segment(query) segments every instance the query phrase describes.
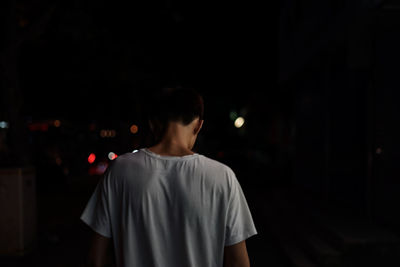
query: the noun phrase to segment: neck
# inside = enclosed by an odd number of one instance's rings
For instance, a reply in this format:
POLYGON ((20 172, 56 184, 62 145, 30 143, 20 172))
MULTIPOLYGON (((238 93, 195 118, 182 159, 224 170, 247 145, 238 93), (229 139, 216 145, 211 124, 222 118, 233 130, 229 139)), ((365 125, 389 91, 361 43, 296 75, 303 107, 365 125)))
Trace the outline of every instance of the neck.
POLYGON ((190 149, 182 147, 178 147, 170 143, 160 143, 156 145, 149 148, 148 149, 153 152, 160 155, 169 156, 183 156, 190 155, 194 154, 190 149))
POLYGON ((181 156, 190 155, 194 154, 192 150, 190 131, 191 130, 181 124, 177 123, 171 123, 168 128, 164 137, 161 142, 149 148, 149 150, 155 153, 160 155, 173 156, 181 156))

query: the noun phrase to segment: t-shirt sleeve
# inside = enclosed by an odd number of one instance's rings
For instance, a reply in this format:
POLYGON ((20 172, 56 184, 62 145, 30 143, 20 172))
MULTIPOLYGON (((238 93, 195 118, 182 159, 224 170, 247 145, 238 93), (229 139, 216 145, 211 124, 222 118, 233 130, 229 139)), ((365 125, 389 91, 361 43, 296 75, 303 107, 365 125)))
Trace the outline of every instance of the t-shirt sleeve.
POLYGON ((85 223, 100 235, 110 238, 112 237, 111 230, 109 207, 108 191, 106 185, 105 179, 102 179, 98 184, 94 192, 89 200, 87 205, 80 218, 85 223))
POLYGON ((225 242, 225 246, 233 245, 245 240, 253 235, 258 234, 254 224, 248 205, 241 187, 236 177, 234 175, 233 180, 228 204, 227 217, 226 231, 225 242))

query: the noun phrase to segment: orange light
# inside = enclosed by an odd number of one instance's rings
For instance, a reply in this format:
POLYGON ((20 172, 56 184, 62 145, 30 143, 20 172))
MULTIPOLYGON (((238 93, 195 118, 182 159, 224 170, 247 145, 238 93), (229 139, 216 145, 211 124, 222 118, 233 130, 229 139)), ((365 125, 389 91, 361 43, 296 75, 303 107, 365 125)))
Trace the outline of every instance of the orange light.
POLYGON ((130 131, 132 134, 136 134, 138 131, 138 126, 134 124, 130 127, 130 131))
POLYGON ((100 131, 100 136, 103 138, 113 138, 115 137, 117 133, 116 134, 116 130, 110 130, 104 129, 100 131))
POLYGON ((60 128, 61 124, 60 120, 55 120, 54 122, 54 126, 58 128, 59 126, 60 128))
POLYGON ((94 162, 96 158, 95 154, 93 153, 91 153, 88 158, 88 162, 91 164, 94 163, 94 162))

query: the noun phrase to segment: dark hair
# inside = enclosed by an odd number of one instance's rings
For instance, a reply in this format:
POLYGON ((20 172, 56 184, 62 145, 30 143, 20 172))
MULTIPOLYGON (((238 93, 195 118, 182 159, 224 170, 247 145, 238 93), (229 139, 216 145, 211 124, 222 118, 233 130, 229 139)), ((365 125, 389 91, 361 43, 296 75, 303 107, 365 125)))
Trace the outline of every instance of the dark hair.
POLYGON ((182 88, 164 88, 154 94, 148 106, 148 120, 151 133, 153 136, 153 144, 159 143, 163 137, 168 126, 169 122, 180 122, 186 125, 190 124, 194 119, 198 118, 202 120, 204 116, 204 105, 202 96, 196 91, 190 88, 182 88))

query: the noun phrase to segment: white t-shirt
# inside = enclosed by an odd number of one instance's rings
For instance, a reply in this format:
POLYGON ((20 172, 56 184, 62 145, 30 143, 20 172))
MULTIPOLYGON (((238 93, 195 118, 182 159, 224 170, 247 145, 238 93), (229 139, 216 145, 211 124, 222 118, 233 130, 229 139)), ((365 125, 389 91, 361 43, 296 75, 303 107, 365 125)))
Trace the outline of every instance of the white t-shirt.
POLYGON ((142 149, 135 153, 128 153, 118 157, 109 168, 90 199, 81 217, 83 221, 99 234, 113 239, 117 267, 222 267, 224 247, 238 243, 257 233, 245 197, 233 171, 225 165, 202 155, 196 154, 179 157, 158 155, 146 149, 142 149))

